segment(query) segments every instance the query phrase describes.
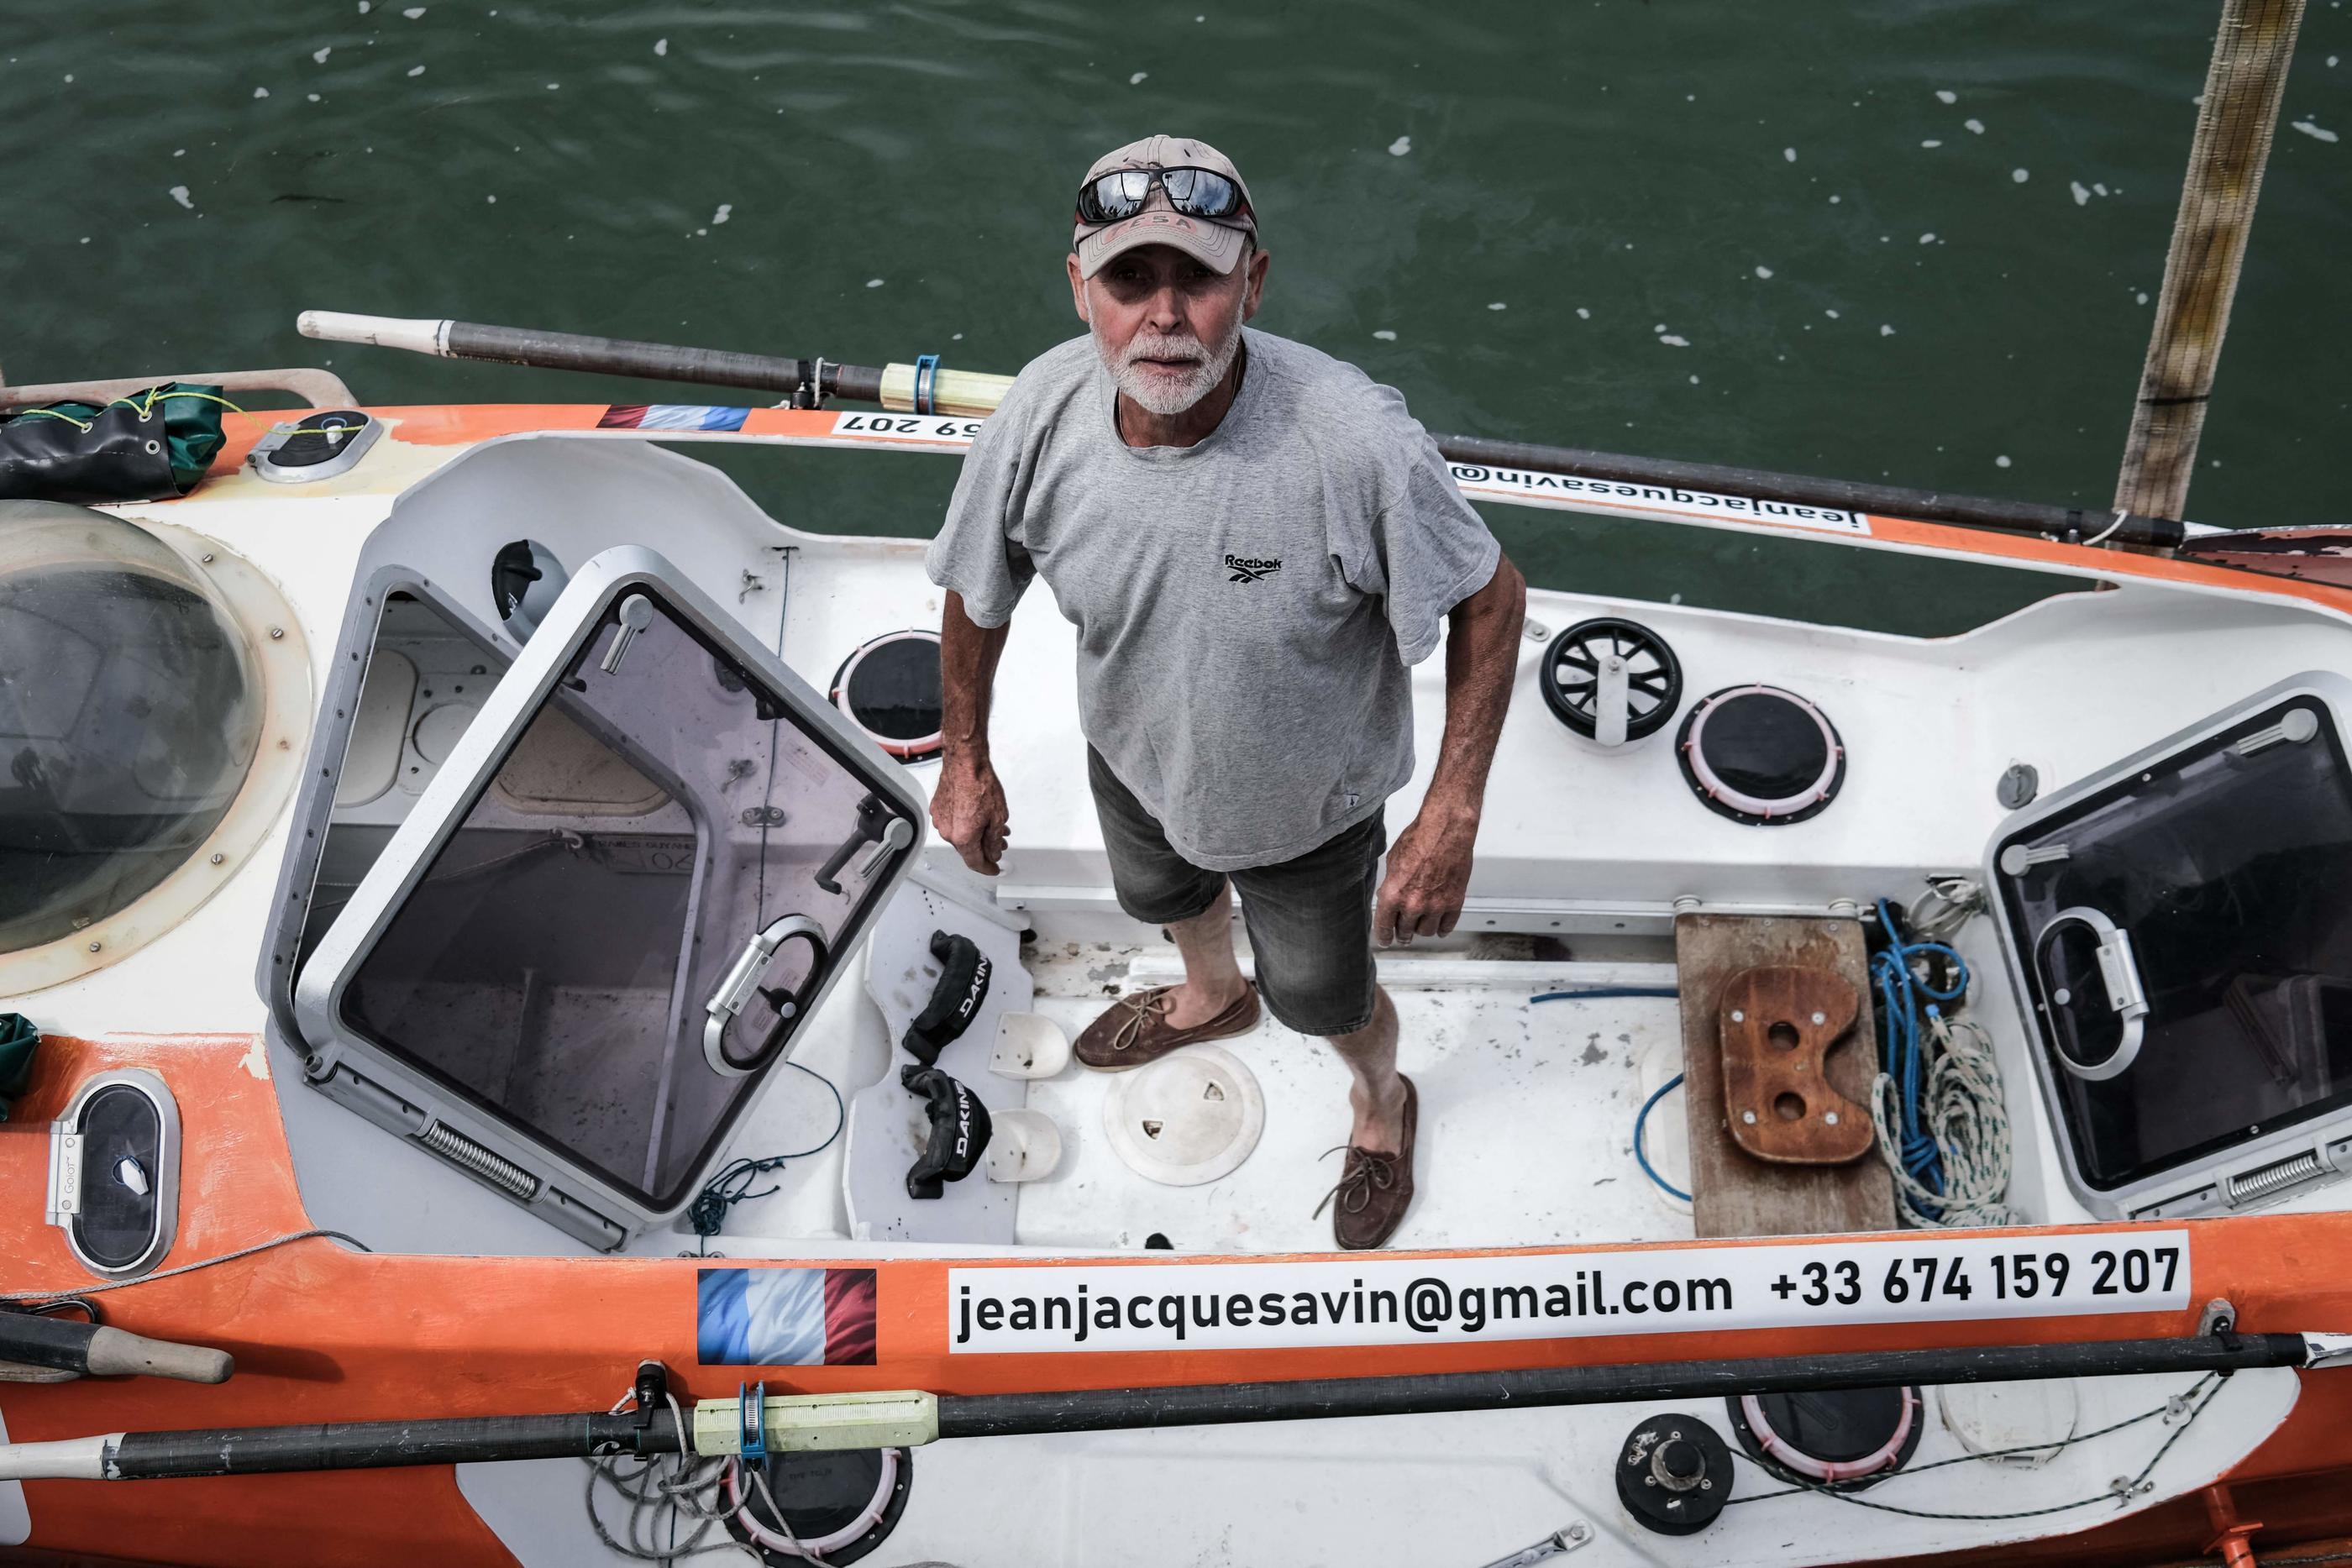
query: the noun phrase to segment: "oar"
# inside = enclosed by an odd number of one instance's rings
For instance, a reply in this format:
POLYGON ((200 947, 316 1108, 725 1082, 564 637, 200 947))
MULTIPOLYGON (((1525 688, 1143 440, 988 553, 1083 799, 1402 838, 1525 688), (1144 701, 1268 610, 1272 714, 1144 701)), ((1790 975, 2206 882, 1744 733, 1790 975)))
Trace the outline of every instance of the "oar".
MULTIPOLYGON (((940 1439, 1717 1397, 1759 1393, 2328 1365, 2352 1358, 2352 1335, 2217 1333, 2195 1337, 1532 1369, 1513 1371, 971 1396, 908 1391, 767 1397, 760 1419, 770 1451, 807 1452, 915 1446, 940 1439)), ((453 1418, 114 1435, 0 1447, 0 1479, 143 1479, 590 1456, 602 1452, 729 1454, 741 1453, 745 1400, 701 1400, 682 1435, 666 1407, 627 1413, 453 1418)))
POLYGON ((589 336, 491 326, 452 320, 405 319, 309 309, 298 316, 298 329, 305 337, 405 350, 435 356, 752 389, 805 401, 841 398, 903 411, 979 418, 993 412, 1013 382, 1013 377, 900 363, 877 368, 589 336))
MULTIPOLYGON (((453 320, 405 319, 310 309, 298 317, 298 329, 310 338, 400 349, 436 356, 752 389, 782 394, 803 406, 836 397, 904 412, 981 418, 995 409, 1013 378, 938 368, 935 358, 877 368, 484 325, 453 320)), ((2095 541, 2171 550, 2187 539, 2187 527, 2178 520, 1936 492, 1711 464, 1690 463, 1559 446, 1438 434, 1439 450, 1454 464, 1570 476, 1664 491, 1694 490, 1783 504, 1931 521, 2065 542, 2095 541)))
POLYGON ((145 1375, 205 1384, 221 1384, 231 1375, 235 1364, 229 1353, 207 1347, 151 1339, 112 1327, 23 1312, 0 1311, 0 1363, 26 1370, 13 1376, 0 1368, 0 1381, 59 1381, 85 1375, 100 1376, 145 1375))

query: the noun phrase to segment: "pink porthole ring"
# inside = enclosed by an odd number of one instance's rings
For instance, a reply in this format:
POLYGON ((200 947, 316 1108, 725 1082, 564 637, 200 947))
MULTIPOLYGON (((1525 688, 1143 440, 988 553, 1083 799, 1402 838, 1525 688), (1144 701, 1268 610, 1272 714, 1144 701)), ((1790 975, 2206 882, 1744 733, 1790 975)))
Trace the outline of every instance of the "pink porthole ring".
POLYGON ((1899 1390, 1900 1413, 1892 1435, 1875 1450, 1852 1460, 1832 1460, 1811 1455, 1776 1433, 1757 1396, 1751 1395, 1740 1396, 1740 1414, 1765 1456, 1802 1477, 1829 1485, 1871 1478, 1900 1466, 1917 1423, 1921 1397, 1916 1389, 1906 1385, 1899 1390))
POLYGON ((1844 782, 1847 753, 1834 727, 1819 706, 1793 693, 1758 682, 1718 690, 1691 707, 1676 740, 1677 759, 1692 789, 1710 810, 1747 825, 1789 825, 1816 816, 1834 800, 1844 782))

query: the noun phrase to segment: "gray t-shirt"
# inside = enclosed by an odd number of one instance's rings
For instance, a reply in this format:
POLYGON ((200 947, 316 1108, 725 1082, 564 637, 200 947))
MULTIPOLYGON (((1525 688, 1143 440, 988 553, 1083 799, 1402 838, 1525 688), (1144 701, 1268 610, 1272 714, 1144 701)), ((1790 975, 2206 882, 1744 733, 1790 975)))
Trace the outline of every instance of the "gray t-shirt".
POLYGON ((978 625, 1003 625, 1034 574, 1043 576, 1077 633, 1079 716, 1084 735, 1192 864, 1220 872, 1294 859, 1375 812, 1414 768, 1409 666, 1428 656, 1450 609, 1490 581, 1500 549, 1397 392, 1311 347, 1249 329, 1242 387, 1217 430, 1193 447, 1128 447, 1116 432, 1115 385, 1088 337, 1066 342, 1029 363, 972 445, 927 568, 933 582, 959 592, 978 625))

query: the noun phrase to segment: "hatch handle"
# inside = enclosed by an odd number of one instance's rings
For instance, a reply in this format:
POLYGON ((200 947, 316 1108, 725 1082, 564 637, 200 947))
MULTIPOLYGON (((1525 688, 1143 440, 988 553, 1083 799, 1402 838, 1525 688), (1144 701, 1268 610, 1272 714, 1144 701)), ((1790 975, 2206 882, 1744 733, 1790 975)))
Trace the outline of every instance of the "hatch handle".
POLYGON ((726 1078, 744 1078, 770 1065, 803 1009, 803 999, 819 989, 830 963, 830 951, 824 927, 810 917, 794 914, 776 920, 753 936, 709 1000, 703 1042, 706 1061, 713 1071, 726 1078), (755 993, 767 998, 778 1017, 761 1041, 757 1055, 745 1063, 730 1057, 725 1047, 727 1031, 755 993), (772 957, 784 942, 795 939, 806 941, 813 954, 811 971, 797 991, 758 984, 772 957))
MULTIPOLYGON (((2114 1078, 2129 1068, 2140 1049, 2148 1005, 2129 935, 2101 911, 2084 904, 2060 910, 2043 927, 2041 941, 2046 945, 2052 933, 2069 923, 2085 925, 2096 938, 2095 958, 2108 1005, 2121 1021, 2121 1042, 2105 1061, 2088 1065, 2076 1061, 2063 1050, 2054 1053, 2067 1071, 2086 1081, 2097 1082, 2114 1078)), ((2053 1007, 2070 1007, 2087 999, 2071 997, 2063 988, 2052 991, 2048 999, 2053 1007)))
POLYGON ((861 879, 870 877, 884 864, 890 855, 905 849, 912 842, 913 835, 912 828, 905 819, 894 816, 890 820, 880 839, 875 842, 856 868, 855 874, 861 879))
POLYGON ((868 794, 858 807, 856 824, 849 837, 829 856, 814 879, 817 886, 828 894, 840 894, 843 890, 837 875, 858 852, 869 845, 874 846, 858 866, 856 874, 863 879, 877 869, 890 853, 906 849, 913 841, 913 829, 907 820, 892 811, 878 795, 868 794))

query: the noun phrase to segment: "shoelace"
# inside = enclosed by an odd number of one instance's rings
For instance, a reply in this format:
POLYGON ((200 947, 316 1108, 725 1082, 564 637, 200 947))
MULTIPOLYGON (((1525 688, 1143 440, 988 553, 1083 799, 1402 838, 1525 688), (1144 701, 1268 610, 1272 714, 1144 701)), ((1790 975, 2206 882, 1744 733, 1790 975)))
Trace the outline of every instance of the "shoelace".
POLYGON ((1330 1153, 1347 1151, 1341 1178, 1328 1190, 1310 1218, 1318 1218, 1337 1198, 1344 1213, 1359 1214, 1368 1207, 1375 1189, 1385 1190, 1396 1186, 1395 1168, 1402 1155, 1381 1153, 1342 1144, 1326 1151, 1320 1158, 1328 1158, 1330 1153))
POLYGON ((1117 1005, 1129 1009, 1129 1016, 1114 1033, 1110 1041, 1111 1050, 1121 1051, 1129 1049, 1139 1040, 1145 1026, 1153 1017, 1165 1014, 1171 1003, 1172 988, 1162 988, 1148 991, 1139 996, 1119 998, 1117 1005))

